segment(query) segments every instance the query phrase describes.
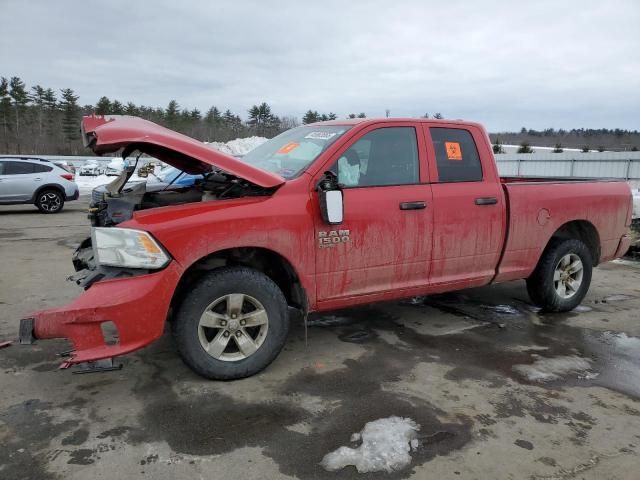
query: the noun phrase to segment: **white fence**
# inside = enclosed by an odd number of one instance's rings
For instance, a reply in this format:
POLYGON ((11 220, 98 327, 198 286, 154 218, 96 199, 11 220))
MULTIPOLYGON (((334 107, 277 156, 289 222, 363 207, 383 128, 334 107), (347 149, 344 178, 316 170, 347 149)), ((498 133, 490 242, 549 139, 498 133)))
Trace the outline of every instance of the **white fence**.
POLYGON ((500 154, 495 155, 500 176, 537 176, 603 178, 616 178, 628 180, 633 189, 640 188, 640 152, 591 152, 587 153, 575 152, 562 153, 500 154))

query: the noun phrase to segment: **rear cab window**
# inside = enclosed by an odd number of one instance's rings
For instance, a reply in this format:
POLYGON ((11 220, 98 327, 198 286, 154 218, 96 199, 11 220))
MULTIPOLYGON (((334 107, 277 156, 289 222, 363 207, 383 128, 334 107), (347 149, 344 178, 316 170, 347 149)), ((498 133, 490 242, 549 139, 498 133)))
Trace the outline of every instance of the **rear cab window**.
POLYGON ((466 129, 433 127, 429 129, 435 153, 439 183, 482 181, 483 177, 482 166, 476 145, 470 132, 466 129))

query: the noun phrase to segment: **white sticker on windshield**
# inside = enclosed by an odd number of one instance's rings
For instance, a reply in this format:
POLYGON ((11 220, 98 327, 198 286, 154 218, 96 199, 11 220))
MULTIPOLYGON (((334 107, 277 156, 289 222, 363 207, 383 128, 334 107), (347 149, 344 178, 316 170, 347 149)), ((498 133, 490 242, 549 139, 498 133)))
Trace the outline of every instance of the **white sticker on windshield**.
POLYGON ((308 134, 303 138, 309 139, 326 140, 328 140, 337 134, 336 132, 319 131, 315 131, 308 134))

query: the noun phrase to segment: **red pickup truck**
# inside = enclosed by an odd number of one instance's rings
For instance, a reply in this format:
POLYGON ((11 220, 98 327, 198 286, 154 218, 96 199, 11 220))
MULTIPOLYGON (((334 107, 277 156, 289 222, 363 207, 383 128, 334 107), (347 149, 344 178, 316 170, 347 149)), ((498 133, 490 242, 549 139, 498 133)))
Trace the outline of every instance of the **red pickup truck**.
POLYGON ((577 306, 588 290, 594 265, 622 256, 630 245, 632 198, 629 186, 623 181, 572 179, 499 177, 486 131, 478 123, 419 119, 361 119, 324 122, 291 129, 257 147, 241 159, 225 155, 196 140, 135 117, 84 117, 82 127, 84 143, 98 154, 119 151, 125 158, 136 152, 147 154, 190 174, 202 174, 202 180, 189 187, 147 191, 144 183, 127 183, 135 167, 128 167, 91 205, 92 234, 74 254, 75 280, 86 289, 74 302, 62 307, 40 311, 21 321, 20 341, 64 337, 71 341, 74 349, 65 365, 115 357, 144 347, 162 335, 167 321, 171 323, 179 352, 186 363, 199 374, 210 379, 233 379, 252 375, 266 367, 278 354, 285 343, 292 311, 302 314, 406 297, 450 291, 524 278, 532 302, 549 311, 567 311, 577 306), (117 340, 108 342, 102 331, 106 321, 117 329, 117 340))

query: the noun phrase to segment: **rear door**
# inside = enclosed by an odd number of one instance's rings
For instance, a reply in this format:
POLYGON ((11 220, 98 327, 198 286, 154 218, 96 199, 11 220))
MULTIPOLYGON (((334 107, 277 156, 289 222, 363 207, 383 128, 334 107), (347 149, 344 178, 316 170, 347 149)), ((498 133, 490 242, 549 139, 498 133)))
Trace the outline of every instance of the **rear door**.
POLYGON ((434 218, 433 223, 434 242, 430 280, 431 284, 459 283, 463 286, 481 285, 487 282, 494 276, 504 240, 506 216, 505 200, 496 171, 489 162, 494 162, 490 152, 480 149, 486 147, 487 142, 480 130, 472 126, 462 127, 458 124, 437 126, 423 125, 429 153, 431 174, 435 181, 432 185, 434 218))
POLYGON ((42 172, 36 173, 36 167, 39 166, 29 161, 13 160, 3 160, 4 167, 0 179, 0 192, 2 201, 7 202, 25 201, 30 200, 38 187, 42 182, 42 172))
MULTIPOLYGON (((429 207, 431 202, 431 188, 427 181, 424 140, 418 129, 420 125, 409 123, 378 124, 368 127, 338 152, 325 170, 331 170, 338 175, 339 182, 343 185, 344 201, 344 223, 334 226, 324 224, 319 215, 315 216, 317 292, 319 302, 341 298, 389 292, 427 284, 431 251, 432 211, 429 207)), ((317 207, 317 193, 313 193, 315 201, 317 207)))

